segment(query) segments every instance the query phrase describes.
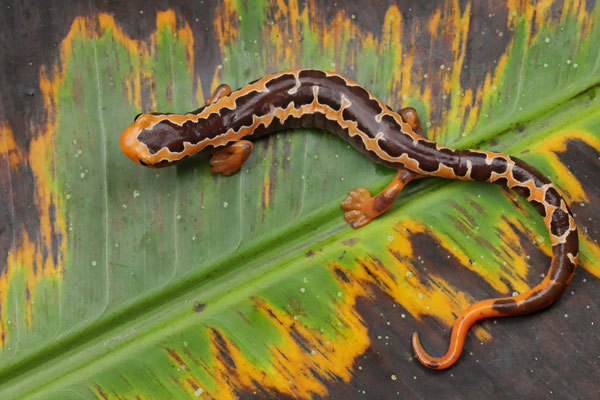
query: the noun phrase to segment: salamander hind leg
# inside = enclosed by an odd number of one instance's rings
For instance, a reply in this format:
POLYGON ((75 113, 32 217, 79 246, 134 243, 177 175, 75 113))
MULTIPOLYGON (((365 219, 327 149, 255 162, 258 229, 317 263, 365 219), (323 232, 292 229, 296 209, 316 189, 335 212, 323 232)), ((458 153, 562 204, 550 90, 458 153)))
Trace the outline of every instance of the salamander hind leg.
POLYGON ((215 173, 220 173, 226 175, 231 175, 237 172, 248 158, 253 150, 253 146, 252 142, 245 140, 239 140, 239 141, 232 143, 217 151, 213 154, 209 162, 211 166, 211 171, 215 173))
POLYGON ((407 107, 400 110, 399 114, 400 114, 403 120, 409 124, 412 128, 414 132, 421 136, 425 136, 423 131, 421 122, 415 109, 411 107, 407 107))
MULTIPOLYGON (((396 176, 387 187, 375 196, 372 196, 369 190, 364 187, 360 187, 353 189, 348 192, 348 198, 340 204, 345 211, 344 218, 354 229, 359 228, 365 225, 389 209, 394 202, 400 192, 408 182, 417 179, 424 177, 406 169, 400 168, 396 176)), ((424 136, 421 123, 416 111, 414 108, 404 108, 399 112, 405 122, 407 122, 417 134, 424 136)))
POLYGON ((231 94, 231 87, 226 84, 221 84, 214 90, 212 95, 208 98, 205 100, 206 105, 209 105, 230 94, 231 94))
POLYGON ((348 198, 340 204, 345 211, 344 218, 354 229, 359 228, 365 225, 389 209, 402 189, 409 182, 422 176, 405 169, 399 169, 397 174, 387 187, 375 196, 372 196, 369 190, 364 187, 360 187, 353 189, 348 192, 348 198))

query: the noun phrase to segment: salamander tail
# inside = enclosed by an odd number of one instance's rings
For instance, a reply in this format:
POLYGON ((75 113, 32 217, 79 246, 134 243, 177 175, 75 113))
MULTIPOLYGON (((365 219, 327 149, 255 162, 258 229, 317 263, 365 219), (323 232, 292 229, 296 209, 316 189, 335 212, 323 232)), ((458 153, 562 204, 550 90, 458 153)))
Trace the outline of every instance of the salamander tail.
POLYGON ((412 343, 415 354, 423 365, 433 369, 445 369, 454 364, 461 353, 466 335, 469 329, 476 321, 490 317, 517 316, 532 313, 547 307, 558 299, 572 279, 577 264, 578 250, 578 233, 573 216, 560 192, 549 180, 533 167, 514 157, 489 153, 490 159, 503 158, 511 162, 503 173, 482 177, 485 181, 503 183, 509 188, 526 197, 541 215, 548 230, 553 255, 551 265, 543 280, 533 288, 517 296, 484 300, 476 303, 465 310, 457 319, 454 325, 448 352, 443 356, 438 358, 430 356, 422 347, 417 333, 413 334, 412 343))

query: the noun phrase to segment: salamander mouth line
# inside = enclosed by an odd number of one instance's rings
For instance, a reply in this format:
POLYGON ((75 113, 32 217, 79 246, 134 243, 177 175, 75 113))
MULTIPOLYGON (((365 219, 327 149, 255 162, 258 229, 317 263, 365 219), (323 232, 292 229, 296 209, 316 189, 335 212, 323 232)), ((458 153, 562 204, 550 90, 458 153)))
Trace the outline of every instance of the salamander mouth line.
POLYGON ((472 324, 481 319, 492 317, 524 315, 543 309, 558 299, 572 279, 577 264, 578 250, 577 228, 572 214, 558 188, 538 170, 519 159, 506 154, 477 149, 461 150, 441 145, 426 138, 416 110, 407 107, 396 112, 359 84, 339 74, 313 69, 295 69, 265 76, 235 91, 224 85, 219 86, 203 107, 187 114, 155 113, 139 114, 121 136, 121 148, 129 158, 150 169, 170 166, 205 149, 214 151, 209 162, 213 172, 228 175, 236 173, 252 153, 252 140, 283 129, 304 127, 323 129, 336 134, 373 161, 397 171, 396 177, 379 193, 374 196, 364 187, 352 189, 342 204, 345 220, 354 228, 360 228, 389 209, 407 182, 427 176, 433 176, 451 179, 497 183, 524 197, 540 214, 549 233, 553 254, 551 265, 542 282, 519 296, 479 301, 463 311, 454 324, 448 351, 443 357, 432 357, 422 348, 417 333, 413 335, 412 344, 417 358, 428 368, 443 369, 455 364, 462 350, 465 337, 472 324))

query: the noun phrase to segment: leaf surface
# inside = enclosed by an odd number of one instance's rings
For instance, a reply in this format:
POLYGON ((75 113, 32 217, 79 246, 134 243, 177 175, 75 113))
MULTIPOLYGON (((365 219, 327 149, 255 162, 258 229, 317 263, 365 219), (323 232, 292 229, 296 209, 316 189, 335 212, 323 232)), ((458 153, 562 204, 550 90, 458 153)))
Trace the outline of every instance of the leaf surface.
MULTIPOLYGON (((39 80, 45 107, 27 148, 18 145, 9 119, 2 123, 3 188, 11 190, 13 178, 29 171, 35 200, 32 211, 39 221, 34 231, 14 222, 12 241, 0 279, 1 324, 0 389, 3 398, 321 398, 364 390, 362 363, 376 366, 378 372, 367 372, 369 395, 384 399, 402 388, 425 397, 428 389, 412 381, 421 379, 453 391, 461 386, 414 363, 408 340, 417 329, 432 352, 444 353, 449 329, 459 311, 480 299, 520 293, 537 283, 549 266, 550 246, 542 220, 524 200, 493 185, 428 179, 409 185, 389 212, 362 229, 352 230, 343 220, 339 204, 349 189, 365 185, 374 192, 385 186, 395 173, 372 163, 329 132, 303 129, 281 132, 257 143, 253 155, 236 176, 212 176, 203 154, 172 168, 157 171, 138 167, 120 153, 118 135, 141 111, 185 112, 197 108, 220 82, 237 88, 269 72, 302 66, 334 70, 354 78, 393 107, 412 106, 418 110, 429 137, 450 146, 479 148, 510 153, 534 165, 562 189, 575 212, 581 232, 581 268, 575 277, 592 281, 583 293, 598 287, 599 268, 598 223, 594 210, 599 203, 600 107, 596 88, 600 80, 600 30, 597 7, 575 1, 530 5, 509 4, 488 10, 446 2, 436 6, 401 10, 392 5, 384 12, 333 9, 308 1, 306 5, 229 1, 215 5, 209 28, 216 39, 211 49, 218 65, 199 67, 200 37, 180 10, 157 11, 155 30, 141 38, 132 38, 112 15, 97 12, 75 18, 60 47, 58 62, 42 67, 39 80), (380 15, 379 26, 366 26, 370 15, 380 15)), ((492 395, 500 387, 489 377, 504 374, 507 363, 551 350, 530 343, 507 321, 477 325, 454 372, 460 380, 475 372, 492 395)), ((558 335, 569 312, 591 300, 565 296, 560 309, 521 319, 522 326, 561 319, 549 332, 558 335)), ((24 213, 11 195, 6 211, 13 216, 24 213)), ((576 363, 566 349, 556 357, 563 362, 576 363)), ((533 393, 516 384, 507 394, 533 393)), ((596 333, 581 343, 598 343, 596 333)), ((568 387, 555 384, 559 393, 568 387)))

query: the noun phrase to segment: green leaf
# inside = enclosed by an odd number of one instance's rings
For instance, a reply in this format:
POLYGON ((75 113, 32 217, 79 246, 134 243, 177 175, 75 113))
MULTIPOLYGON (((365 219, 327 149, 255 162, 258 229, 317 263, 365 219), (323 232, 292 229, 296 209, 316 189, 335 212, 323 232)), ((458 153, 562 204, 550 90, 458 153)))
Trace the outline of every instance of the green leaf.
MULTIPOLYGON (((568 152, 573 147, 586 156, 600 152, 600 103, 596 92, 600 76, 598 8, 565 7, 558 18, 544 7, 504 8, 499 31, 469 32, 469 17, 478 9, 441 7, 413 22, 430 37, 431 53, 418 46, 406 33, 412 21, 392 5, 375 33, 360 26, 360 15, 339 12, 329 22, 312 3, 303 7, 233 2, 218 6, 214 22, 222 63, 213 71, 198 72, 193 64, 195 47, 190 26, 173 11, 159 12, 155 31, 144 39, 132 40, 108 14, 76 18, 61 46, 59 64, 43 69, 40 83, 46 106, 46 119, 34 122, 39 132, 28 150, 16 148, 9 123, 3 123, 4 155, 11 170, 28 163, 34 173, 40 237, 21 232, 0 279, 2 350, 0 361, 1 398, 232 398, 246 392, 278 393, 294 397, 327 396, 334 382, 348 383, 357 373, 356 359, 373 346, 373 329, 364 322, 375 314, 361 309, 363 299, 387 299, 398 311, 396 336, 380 338, 406 360, 411 355, 400 332, 450 326, 457 313, 480 298, 523 292, 541 279, 529 269, 535 260, 546 266, 551 247, 541 219, 524 200, 493 185, 428 179, 409 186, 389 212, 360 230, 353 230, 343 221, 340 203, 349 189, 365 185, 375 192, 385 186, 395 173, 367 160, 330 132, 302 129, 277 133, 257 143, 253 155, 236 176, 212 176, 203 154, 176 167, 157 171, 138 167, 119 152, 119 134, 139 111, 185 112, 196 108, 208 94, 202 89, 224 82, 235 88, 275 70, 304 66, 338 71, 352 77, 396 108, 401 104, 416 107, 430 137, 444 144, 506 152, 532 163, 561 188, 579 216, 582 246, 581 267, 600 277, 600 247, 587 231, 589 208, 598 204, 598 195, 586 183, 586 166, 568 152), (488 53, 478 53, 470 43, 501 42, 488 53), (467 59, 475 53, 488 59, 467 59)), ((481 342, 492 339, 494 328, 481 324, 474 333, 481 342)), ((413 361, 407 368, 423 373, 413 361)), ((501 337, 491 346, 503 346, 501 337)))

